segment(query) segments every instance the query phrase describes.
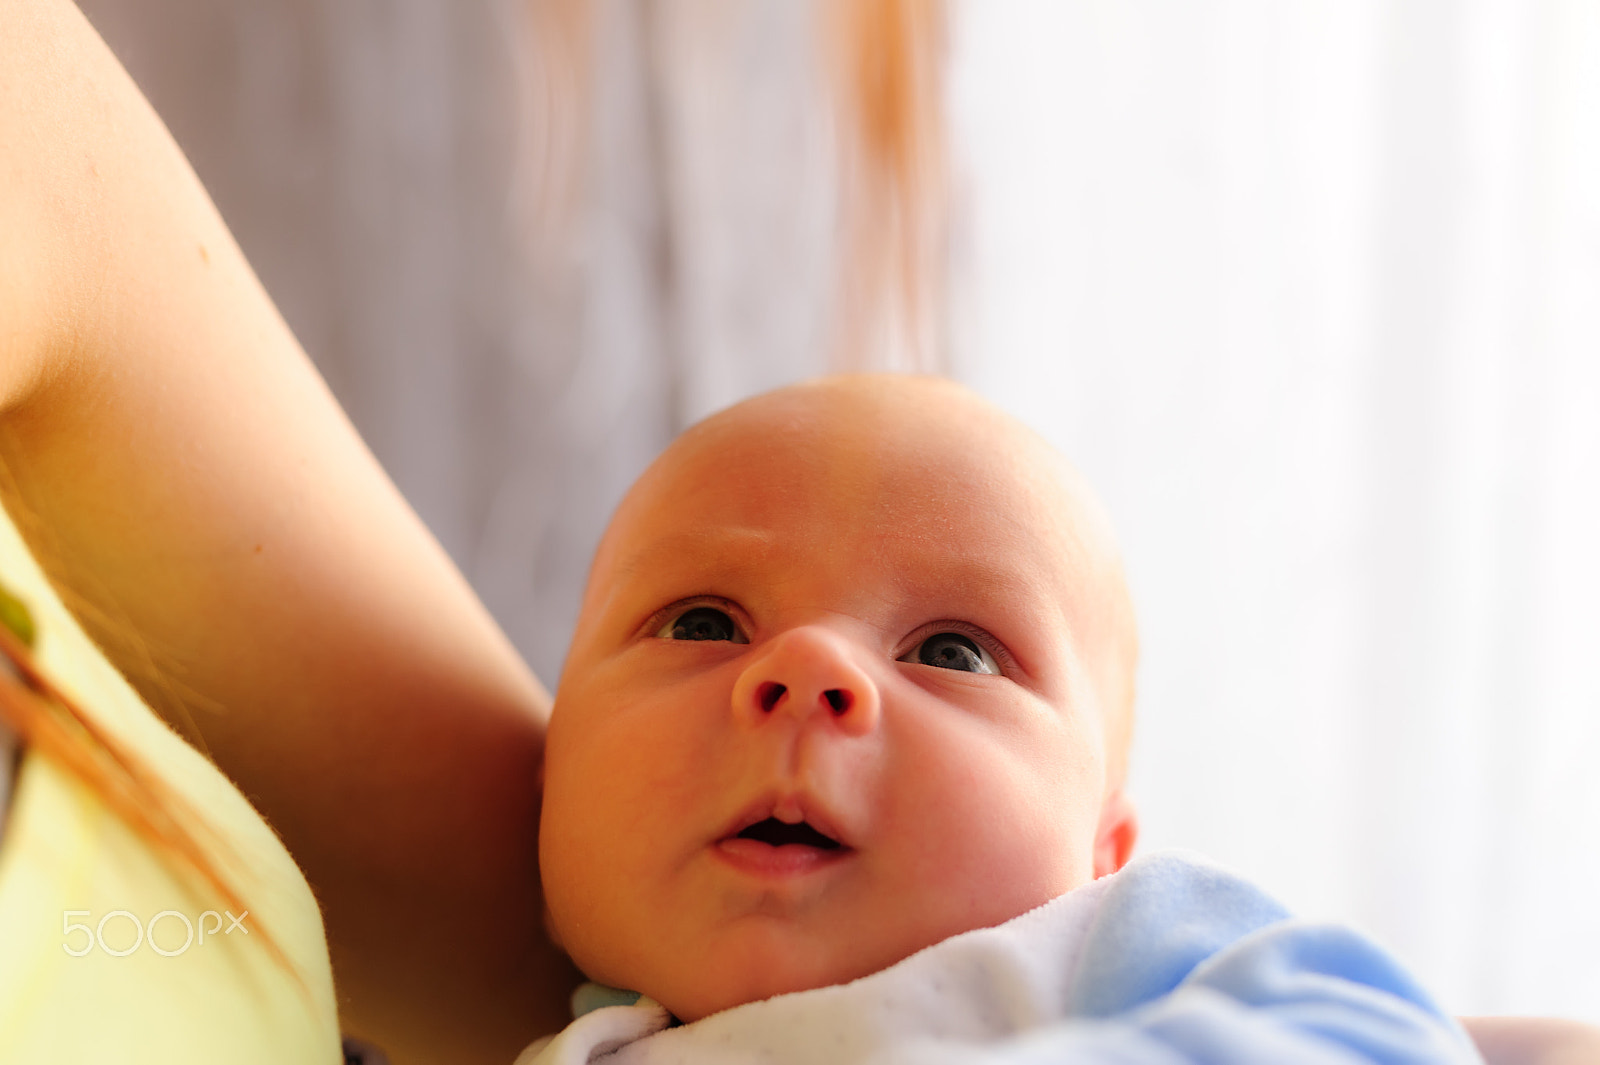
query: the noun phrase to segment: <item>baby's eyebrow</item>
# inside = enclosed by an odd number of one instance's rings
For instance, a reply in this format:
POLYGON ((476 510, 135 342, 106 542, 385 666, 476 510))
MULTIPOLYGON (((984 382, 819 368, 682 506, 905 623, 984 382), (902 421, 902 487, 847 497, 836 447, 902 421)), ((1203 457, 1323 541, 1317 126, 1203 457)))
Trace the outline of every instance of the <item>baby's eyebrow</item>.
POLYGON ((1049 546, 1030 541, 1003 548, 986 539, 955 536, 934 539, 887 530, 879 537, 878 548, 886 560, 914 560, 914 566, 892 566, 898 583, 907 591, 916 591, 922 586, 960 586, 988 599, 1011 598, 1021 600, 1040 592, 1045 587, 1059 585, 1057 567, 1051 564, 1049 546))
POLYGON ((776 545, 776 537, 771 531, 745 527, 721 527, 713 529, 685 530, 668 534, 650 541, 618 562, 614 571, 617 578, 629 579, 656 571, 663 565, 678 562, 716 562, 719 569, 732 572, 754 565, 768 557, 776 545))
POLYGON ((923 553, 916 571, 902 576, 899 582, 910 592, 931 581, 935 586, 958 586, 972 595, 999 602, 1024 600, 1040 588, 1042 575, 988 558, 942 552, 923 553))
POLYGON ((1017 628, 1038 629, 1058 619, 1064 605, 1048 574, 985 559, 940 554, 925 560, 916 571, 898 573, 895 582, 901 595, 932 603, 945 602, 956 617, 992 626, 1002 625, 1014 634, 1017 628))

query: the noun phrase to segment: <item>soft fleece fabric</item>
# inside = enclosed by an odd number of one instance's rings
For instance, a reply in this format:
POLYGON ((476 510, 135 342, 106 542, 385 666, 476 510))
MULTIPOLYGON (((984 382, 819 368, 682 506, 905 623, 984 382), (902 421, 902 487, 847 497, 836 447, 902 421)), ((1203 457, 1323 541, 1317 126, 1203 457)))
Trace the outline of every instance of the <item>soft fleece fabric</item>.
POLYGON ((529 1046, 516 1065, 580 1065, 601 1058, 616 1065, 775 1063, 787 1065, 943 1065, 956 1062, 1013 1065, 1037 1062, 1252 1065, 1380 1063, 1480 1063, 1469 1038, 1383 950, 1347 928, 1292 920, 1282 907, 1250 884, 1195 856, 1169 852, 1138 858, 1123 869, 998 927, 957 935, 861 981, 754 1002, 675 1028, 665 1010, 650 999, 588 1011, 557 1036, 529 1046))

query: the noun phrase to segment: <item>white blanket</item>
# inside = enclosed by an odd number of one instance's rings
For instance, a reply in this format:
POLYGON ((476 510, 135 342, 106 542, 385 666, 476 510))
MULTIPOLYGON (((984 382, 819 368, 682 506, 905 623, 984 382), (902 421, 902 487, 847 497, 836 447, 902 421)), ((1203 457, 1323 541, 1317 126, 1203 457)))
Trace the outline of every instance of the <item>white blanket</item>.
POLYGON ((555 1037, 529 1046, 516 1065, 584 1065, 602 1058, 617 1065, 780 1063, 787 1065, 1039 1061, 1217 1063, 1477 1062, 1471 1042, 1381 950, 1347 929, 1294 921, 1258 890, 1197 858, 1169 853, 1139 858, 1120 873, 1078 889, 1001 926, 957 935, 860 981, 757 1001, 674 1028, 666 1011, 651 1000, 593 1010, 555 1037))

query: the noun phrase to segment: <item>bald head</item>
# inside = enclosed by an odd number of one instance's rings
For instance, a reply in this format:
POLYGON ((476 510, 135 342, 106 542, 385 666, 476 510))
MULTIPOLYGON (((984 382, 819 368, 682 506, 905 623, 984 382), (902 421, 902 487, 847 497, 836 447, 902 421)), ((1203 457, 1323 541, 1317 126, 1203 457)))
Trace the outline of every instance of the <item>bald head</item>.
POLYGON ((598 551, 549 727, 540 849, 552 928, 592 980, 645 992, 685 1021, 758 998, 857 979, 961 931, 999 924, 1123 865, 1136 839, 1137 819, 1121 791, 1136 650, 1131 612, 1107 520, 1078 475, 1032 432, 956 385, 927 377, 836 377, 783 389, 740 404, 689 429, 648 469, 622 503, 598 551), (775 842, 747 831, 774 821, 811 828, 805 842, 775 842))
MULTIPOLYGON (((817 519, 839 530, 901 506, 940 505, 945 532, 953 540, 979 534, 977 517, 983 518, 991 542, 965 545, 976 552, 1036 555, 1025 561, 1035 575, 1057 589, 1073 643, 1073 661, 1090 679, 1104 724, 1110 787, 1122 783, 1131 739, 1138 641, 1135 619, 1113 530, 1104 508, 1082 475, 1040 435, 958 383, 932 376, 861 374, 814 379, 753 397, 706 418, 681 434, 635 484, 619 509, 597 555, 596 568, 615 560, 616 533, 665 497, 695 491, 695 480, 714 480, 720 489, 740 488, 729 479, 745 479, 751 500, 778 481, 821 486, 830 513, 817 519)), ((585 604, 600 591, 591 584, 585 604)))

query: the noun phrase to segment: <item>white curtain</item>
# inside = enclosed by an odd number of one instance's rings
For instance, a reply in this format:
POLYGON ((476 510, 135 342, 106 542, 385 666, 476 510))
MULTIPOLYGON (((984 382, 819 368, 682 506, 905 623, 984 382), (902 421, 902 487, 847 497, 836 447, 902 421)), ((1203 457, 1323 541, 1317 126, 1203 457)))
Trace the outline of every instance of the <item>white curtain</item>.
POLYGON ((1251 872, 1305 913, 1353 918, 1399 951, 1452 1007, 1462 1011, 1554 1011, 1600 1020, 1600 295, 1600 7, 1586 3, 970 3, 957 8, 954 112, 973 190, 959 374, 1052 437, 1103 490, 1122 531, 1145 644, 1134 782, 1150 844, 1194 846, 1251 872))
MULTIPOLYGON (((1101 489, 1120 528, 1144 637, 1133 785, 1149 846, 1185 845, 1233 863, 1307 915, 1355 920, 1397 951, 1452 1010, 1600 1016, 1600 314, 1600 5, 1563 2, 1135 2, 961 0, 952 5, 950 112, 956 157, 950 359, 953 372, 1054 439, 1101 489)), ((540 243, 523 210, 542 112, 529 102, 542 76, 523 0, 90 0, 84 5, 179 137, 281 307, 378 454, 542 676, 554 684, 592 543, 625 485, 677 427, 740 396, 825 369, 837 253, 832 144, 807 0, 596 0, 582 191, 572 244, 540 243)))

